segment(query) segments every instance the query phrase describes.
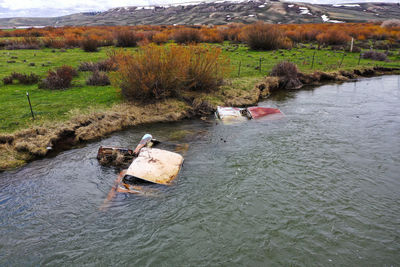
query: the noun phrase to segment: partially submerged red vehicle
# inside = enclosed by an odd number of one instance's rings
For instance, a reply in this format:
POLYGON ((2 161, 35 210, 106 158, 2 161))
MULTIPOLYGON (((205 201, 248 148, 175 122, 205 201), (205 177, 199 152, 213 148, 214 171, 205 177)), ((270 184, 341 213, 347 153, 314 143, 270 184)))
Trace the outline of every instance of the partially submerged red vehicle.
POLYGON ((217 118, 225 122, 234 121, 240 121, 248 119, 257 119, 262 118, 268 116, 277 115, 281 115, 282 117, 283 113, 280 110, 275 108, 261 107, 256 107, 258 106, 245 108, 227 107, 222 107, 218 106, 217 108, 216 115, 217 118))

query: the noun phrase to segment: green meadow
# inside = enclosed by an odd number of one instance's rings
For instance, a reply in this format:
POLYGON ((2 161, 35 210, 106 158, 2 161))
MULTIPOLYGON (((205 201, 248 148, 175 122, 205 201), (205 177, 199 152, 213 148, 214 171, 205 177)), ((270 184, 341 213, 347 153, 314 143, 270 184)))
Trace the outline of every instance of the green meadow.
MULTIPOLYGON (((111 86, 88 86, 84 83, 91 73, 87 72, 79 72, 79 76, 73 80, 71 88, 64 90, 53 90, 39 89, 37 84, 31 85, 23 85, 15 82, 11 85, 5 85, 0 81, 0 133, 10 133, 33 125, 51 121, 57 122, 64 121, 72 116, 93 110, 106 109, 123 101, 118 89, 111 86), (29 92, 35 118, 33 122, 27 99, 26 92, 29 92)), ((223 45, 215 45, 222 48, 224 54, 230 59, 231 71, 228 78, 232 80, 232 84, 245 84, 244 89, 251 88, 254 81, 269 74, 275 64, 285 60, 296 63, 300 71, 311 72, 318 70, 325 71, 334 71, 339 69, 350 70, 357 68, 370 67, 377 65, 388 67, 400 67, 400 55, 398 51, 390 51, 389 62, 384 62, 360 59, 360 53, 353 53, 338 51, 312 49, 308 46, 286 50, 264 51, 251 51, 244 45, 224 43, 223 45)), ((88 53, 78 48, 62 50, 56 49, 26 50, 0 50, 0 80, 14 72, 25 73, 34 73, 44 78, 49 70, 64 65, 69 65, 76 68, 84 61, 97 61, 107 58, 108 52, 116 48, 110 47, 103 47, 97 52, 88 53)), ((126 49, 134 52, 135 48, 126 49)))

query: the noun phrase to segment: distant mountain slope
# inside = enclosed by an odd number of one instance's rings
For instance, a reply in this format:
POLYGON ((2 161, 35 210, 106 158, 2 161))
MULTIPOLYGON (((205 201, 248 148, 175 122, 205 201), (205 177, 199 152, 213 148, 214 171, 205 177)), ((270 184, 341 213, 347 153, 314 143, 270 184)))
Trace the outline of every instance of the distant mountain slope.
POLYGON ((93 12, 79 13, 65 16, 49 18, 4 18, 0 19, 0 27, 7 27, 36 26, 56 26, 79 25, 91 26, 98 25, 127 25, 150 24, 156 25, 165 24, 226 24, 232 22, 250 23, 260 20, 272 23, 311 23, 334 22, 365 22, 377 20, 384 20, 392 18, 400 18, 400 5, 391 3, 365 3, 346 5, 322 5, 302 3, 293 3, 274 1, 263 1, 229 2, 216 1, 211 3, 202 3, 160 7, 161 6, 145 7, 127 7, 115 8, 102 12, 93 12))

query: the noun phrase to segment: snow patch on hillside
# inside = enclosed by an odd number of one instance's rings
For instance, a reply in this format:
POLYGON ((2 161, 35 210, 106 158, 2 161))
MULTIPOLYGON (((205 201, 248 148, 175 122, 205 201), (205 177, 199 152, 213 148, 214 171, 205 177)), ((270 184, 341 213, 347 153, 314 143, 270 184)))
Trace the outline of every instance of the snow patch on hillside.
POLYGON ((335 4, 331 6, 335 7, 360 7, 360 5, 358 4, 335 4))
POLYGON ((300 11, 300 14, 303 15, 309 14, 307 15, 312 15, 310 11, 307 7, 299 7, 300 11))
POLYGON ((334 23, 344 23, 343 21, 335 20, 331 20, 328 16, 324 14, 324 15, 321 16, 321 17, 323 21, 323 22, 334 23))

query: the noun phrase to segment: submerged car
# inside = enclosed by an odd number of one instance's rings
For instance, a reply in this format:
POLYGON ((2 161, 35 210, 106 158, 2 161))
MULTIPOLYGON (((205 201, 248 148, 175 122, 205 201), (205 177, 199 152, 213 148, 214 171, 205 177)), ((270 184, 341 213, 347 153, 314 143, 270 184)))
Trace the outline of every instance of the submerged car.
POLYGON ((170 185, 178 175, 184 160, 180 154, 162 149, 152 148, 158 141, 152 138, 150 134, 143 135, 143 137, 135 149, 135 150, 111 147, 100 147, 98 154, 99 161, 103 160, 116 152, 120 153, 120 157, 126 159, 132 159, 128 169, 121 171, 101 208, 102 209, 106 208, 109 201, 114 197, 117 192, 122 193, 127 193, 146 194, 154 191, 151 186, 144 186, 154 184, 165 185, 170 185))
POLYGON ((133 161, 125 173, 122 179, 122 183, 127 185, 122 185, 124 189, 129 188, 129 185, 134 185, 142 182, 146 182, 164 185, 170 185, 172 181, 176 178, 180 170, 184 160, 180 154, 165 150, 153 148, 142 148, 138 156, 133 161))
POLYGON ((215 114, 217 118, 225 122, 235 121, 234 122, 247 120, 248 119, 257 119, 273 115, 284 115, 280 110, 275 108, 261 107, 250 107, 246 108, 228 107, 222 107, 218 106, 215 114))

